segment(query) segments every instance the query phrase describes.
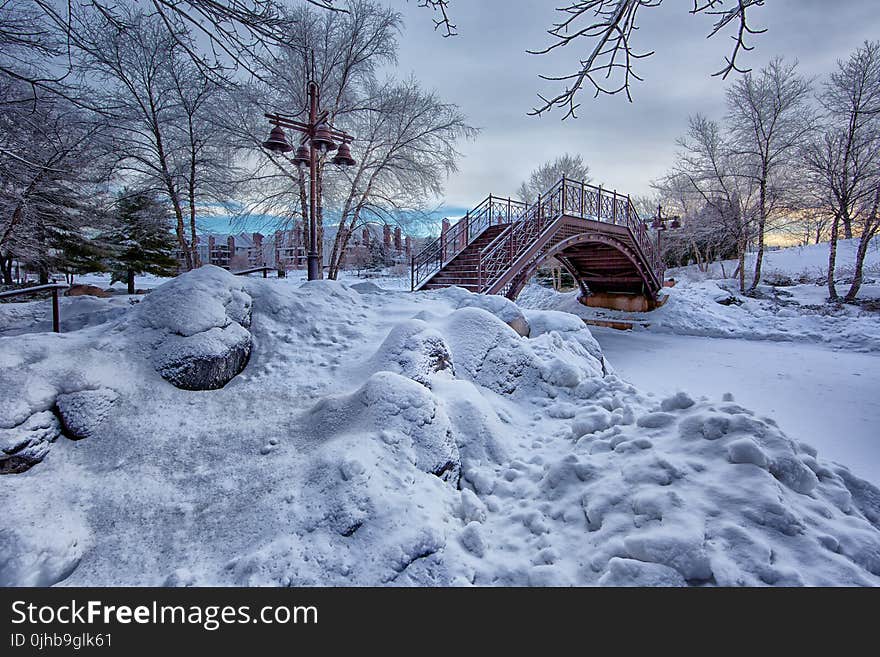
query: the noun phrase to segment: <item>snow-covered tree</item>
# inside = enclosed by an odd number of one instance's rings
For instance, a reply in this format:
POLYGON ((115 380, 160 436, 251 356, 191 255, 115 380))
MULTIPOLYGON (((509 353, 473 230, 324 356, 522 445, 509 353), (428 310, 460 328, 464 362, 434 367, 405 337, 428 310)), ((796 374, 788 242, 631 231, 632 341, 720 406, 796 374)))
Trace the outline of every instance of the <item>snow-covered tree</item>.
POLYGON ((856 275, 846 298, 853 301, 859 290, 864 259, 869 241, 878 231, 875 199, 880 181, 880 41, 865 43, 846 60, 842 60, 826 82, 819 98, 824 111, 821 135, 805 148, 805 158, 817 204, 830 218, 830 245, 828 279, 829 297, 838 299, 834 276, 838 238, 841 227, 846 238, 851 238, 857 229, 861 234, 856 263, 856 275))
POLYGON ((740 173, 746 166, 744 156, 733 147, 729 135, 724 133, 718 123, 699 114, 689 118, 689 128, 686 136, 679 140, 680 152, 671 172, 657 184, 660 190, 666 189, 668 197, 680 199, 682 207, 692 211, 704 211, 706 220, 711 219, 715 229, 725 241, 730 240, 737 244, 736 253, 739 263, 737 271, 741 291, 745 291, 745 255, 754 225, 756 186, 753 178, 740 173))
POLYGON ((791 169, 813 126, 813 112, 809 101, 810 83, 797 73, 797 62, 787 63, 781 58, 775 58, 756 74, 747 73, 735 81, 727 91, 727 126, 730 136, 730 146, 739 158, 736 174, 749 179, 757 190, 754 234, 757 244, 755 266, 751 289, 760 284, 766 233, 776 215, 783 209, 792 187, 791 169))
POLYGON ((168 205, 174 217, 174 228, 178 246, 187 270, 200 265, 195 245, 197 234, 196 219, 202 208, 210 204, 223 204, 231 197, 237 177, 217 115, 223 108, 224 91, 192 62, 187 51, 190 45, 185 33, 170 33, 165 25, 154 16, 131 12, 125 15, 125 21, 132 29, 116 29, 111 21, 106 20, 81 33, 82 64, 95 85, 105 114, 111 117, 118 156, 117 173, 122 181, 155 193, 168 205))
POLYGON ((534 203, 540 195, 545 193, 564 176, 569 179, 581 182, 590 182, 589 166, 583 160, 582 155, 566 153, 541 165, 531 172, 528 179, 521 184, 517 191, 518 198, 527 203, 534 203))
POLYGON ((176 273, 178 263, 173 255, 175 241, 171 229, 167 207, 150 192, 134 192, 126 190, 118 197, 113 217, 113 226, 102 238, 109 246, 108 268, 112 273, 112 282, 126 282, 128 294, 135 294, 135 276, 148 273, 160 276, 170 276, 176 273))
POLYGON ((229 129, 236 132, 238 147, 251 155, 263 152, 252 180, 250 212, 269 213, 294 219, 308 216, 306 188, 308 169, 294 165, 289 155, 270 153, 259 148, 267 130, 262 112, 271 107, 288 114, 298 114, 306 104, 305 88, 309 78, 320 83, 322 107, 327 110, 330 122, 356 136, 351 148, 357 165, 342 169, 331 164, 332 154, 318 158, 318 248, 323 248, 323 217, 332 216, 338 227, 329 255, 321 260, 329 262, 327 275, 334 279, 342 266, 351 236, 368 222, 397 223, 407 228, 440 193, 447 174, 454 170, 458 155, 454 143, 475 134, 456 105, 445 103, 437 94, 424 89, 415 79, 380 78, 381 67, 396 61, 397 35, 402 26, 399 14, 372 0, 352 0, 344 5, 347 12, 332 15, 303 6, 292 14, 296 26, 269 83, 245 86, 228 116, 229 129))
POLYGON ((21 102, 32 90, 20 82, 0 83, 0 227, 0 266, 5 284, 11 283, 13 261, 22 262, 38 272, 41 280, 47 281, 51 270, 75 271, 92 261, 97 252, 90 240, 103 221, 101 209, 109 168, 109 144, 106 124, 92 113, 84 112, 59 96, 37 97, 27 102, 21 102))

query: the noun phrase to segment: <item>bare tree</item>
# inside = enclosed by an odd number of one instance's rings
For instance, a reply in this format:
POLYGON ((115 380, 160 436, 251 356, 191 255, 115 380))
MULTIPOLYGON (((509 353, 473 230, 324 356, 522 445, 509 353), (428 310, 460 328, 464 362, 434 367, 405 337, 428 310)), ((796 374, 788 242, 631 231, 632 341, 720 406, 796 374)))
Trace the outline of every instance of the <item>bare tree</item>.
POLYGON ((863 224, 856 265, 858 274, 846 298, 854 300, 860 286, 862 265, 868 242, 876 230, 874 204, 880 171, 880 41, 865 43, 845 61, 841 61, 824 86, 820 99, 824 112, 822 134, 807 147, 805 157, 820 207, 825 208, 831 219, 828 279, 829 298, 838 299, 835 281, 837 246, 841 225, 846 238, 852 238, 854 225, 861 217, 863 224))
POLYGON ((755 237, 758 242, 753 279, 750 289, 754 290, 760 282, 767 225, 784 206, 790 187, 789 170, 811 130, 813 114, 809 101, 810 83, 797 74, 797 62, 787 63, 781 58, 775 58, 756 75, 748 73, 736 80, 727 93, 727 120, 734 150, 740 161, 738 175, 748 177, 757 189, 755 237))
POLYGON ((675 190, 675 194, 686 199, 690 196, 694 200, 681 201, 687 207, 708 207, 707 216, 713 217, 716 222, 715 228, 724 240, 731 239, 737 245, 736 252, 739 263, 737 271, 741 291, 745 292, 745 255, 753 225, 754 203, 756 188, 753 178, 740 176, 739 172, 744 166, 744 157, 736 152, 727 136, 723 134, 718 124, 701 115, 690 117, 688 134, 679 140, 680 152, 673 170, 660 185, 675 190))
POLYGON ((4 283, 11 284, 13 260, 24 262, 40 273, 41 280, 46 281, 52 267, 65 268, 90 251, 89 240, 83 233, 85 228, 100 226, 103 192, 109 172, 107 126, 90 113, 84 113, 59 97, 37 98, 36 103, 1 102, 6 99, 15 99, 28 92, 20 82, 0 83, 0 125, 2 129, 2 148, 0 152, 0 267, 4 283))
POLYGON ((352 172, 346 172, 346 182, 343 186, 340 222, 330 259, 328 276, 334 279, 338 275, 350 237, 356 228, 369 217, 387 218, 399 222, 410 211, 417 210, 441 193, 446 177, 455 170, 459 154, 454 147, 458 140, 473 136, 476 132, 467 122, 457 106, 442 102, 436 94, 424 91, 417 82, 411 79, 406 81, 377 84, 365 99, 363 111, 346 116, 346 121, 358 138, 359 163, 352 172))
MULTIPOLYGON (((531 113, 539 115, 555 108, 565 110, 563 118, 574 116, 579 105, 577 98, 584 87, 591 88, 595 95, 624 93, 631 100, 630 88, 632 80, 641 80, 634 67, 637 60, 650 56, 654 51, 637 51, 635 45, 635 34, 638 29, 637 19, 640 9, 659 7, 664 0, 577 0, 558 8, 561 17, 548 31, 553 42, 543 49, 529 51, 534 54, 545 54, 583 40, 591 45, 574 72, 556 76, 541 76, 546 80, 563 83, 563 90, 555 96, 547 97, 538 94, 541 102, 531 113)), ((746 72, 737 65, 737 58, 741 52, 752 49, 745 40, 750 36, 765 31, 752 28, 748 23, 749 9, 764 5, 764 0, 735 0, 730 7, 721 0, 694 0, 690 13, 710 15, 714 21, 709 37, 723 32, 730 26, 735 26, 734 46, 724 65, 715 75, 725 78, 733 71, 746 72)))
MULTIPOLYGON (((344 262, 349 240, 355 231, 368 222, 411 224, 441 190, 445 176, 455 167, 455 140, 474 134, 456 106, 448 104, 413 81, 378 80, 381 66, 396 61, 397 35, 402 25, 400 15, 370 0, 354 0, 345 4, 346 13, 332 16, 305 8, 296 11, 293 17, 297 25, 272 83, 248 88, 230 114, 239 147, 254 154, 265 137, 265 121, 252 118, 261 115, 261 108, 276 108, 285 114, 297 114, 305 105, 306 82, 311 79, 318 81, 329 120, 356 136, 351 148, 358 163, 349 169, 339 169, 331 163, 333 155, 321 157, 319 164, 319 231, 323 229, 324 215, 331 215, 338 228, 327 258, 329 276, 335 279, 344 262)), ((296 167, 289 156, 265 152, 252 179, 254 200, 243 214, 271 213, 291 219, 306 217, 305 171, 296 167)), ((324 240, 319 236, 318 248, 323 248, 324 240)))
MULTIPOLYGON (((306 90, 309 79, 319 83, 322 94, 321 102, 331 122, 343 122, 349 113, 363 110, 361 103, 367 86, 373 84, 380 67, 396 61, 397 37, 402 25, 400 14, 368 0, 352 0, 342 5, 344 13, 330 14, 302 6, 292 11, 290 18, 295 27, 286 46, 280 51, 270 79, 241 86, 226 114, 226 128, 233 136, 237 148, 250 156, 261 150, 260 145, 265 138, 266 124, 262 114, 267 109, 274 109, 289 115, 299 115, 307 104, 306 90)), ((275 228, 281 228, 299 220, 303 228, 303 245, 309 249, 308 232, 304 221, 308 216, 307 167, 296 166, 290 156, 263 151, 249 180, 251 201, 239 212, 238 221, 253 220, 254 215, 272 214, 283 219, 275 228)), ((317 249, 323 263, 323 233, 324 197, 328 195, 330 204, 338 207, 334 166, 327 186, 324 179, 326 157, 321 156, 318 165, 319 200, 317 249)))
POLYGON ((113 123, 118 155, 117 171, 124 182, 132 183, 142 190, 156 192, 171 206, 175 220, 175 232, 184 267, 190 269, 199 266, 197 248, 197 215, 204 204, 225 202, 231 195, 234 177, 225 141, 214 118, 222 96, 221 89, 192 63, 181 46, 182 35, 172 36, 160 20, 141 14, 132 14, 125 17, 126 25, 136 25, 137 29, 118 30, 110 23, 98 24, 80 35, 83 66, 94 79, 105 108, 113 123))
POLYGON ((589 173, 589 167, 583 160, 582 155, 565 153, 553 160, 546 162, 531 172, 529 178, 521 184, 517 191, 519 198, 527 203, 533 203, 541 194, 545 193, 564 176, 573 180, 587 182, 591 180, 589 173))

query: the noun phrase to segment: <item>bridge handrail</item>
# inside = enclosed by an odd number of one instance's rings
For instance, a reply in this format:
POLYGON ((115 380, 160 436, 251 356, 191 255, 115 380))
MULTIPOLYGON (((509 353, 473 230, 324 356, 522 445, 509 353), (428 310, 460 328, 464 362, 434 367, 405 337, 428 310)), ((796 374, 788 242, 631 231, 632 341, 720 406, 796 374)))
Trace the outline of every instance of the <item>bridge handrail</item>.
POLYGON ((27 295, 46 291, 51 292, 52 298, 53 332, 60 333, 60 314, 58 294, 60 290, 67 290, 70 286, 66 284, 54 283, 45 284, 14 289, 2 292, 0 292, 0 299, 11 298, 17 296, 27 295))
POLYGON ((526 204, 517 200, 490 195, 438 237, 429 243, 411 260, 411 288, 415 289, 459 254, 489 226, 493 223, 511 223, 517 220, 527 208, 526 204))
POLYGON ((507 198, 489 196, 441 235, 423 248, 412 260, 411 288, 416 289, 463 251, 492 223, 508 223, 508 227, 480 251, 478 263, 478 289, 484 293, 523 254, 560 215, 566 215, 591 219, 627 227, 648 265, 650 273, 658 287, 662 284, 663 264, 655 245, 629 196, 588 183, 563 177, 546 192, 540 195, 535 203, 527 204, 507 198))
POLYGON ((651 239, 630 198, 601 187, 563 177, 547 192, 539 197, 535 204, 530 206, 521 221, 512 225, 481 250, 478 266, 478 278, 479 290, 484 292, 492 286, 509 268, 552 224, 558 216, 567 215, 587 218, 627 226, 646 260, 658 286, 662 283, 662 262, 651 239))

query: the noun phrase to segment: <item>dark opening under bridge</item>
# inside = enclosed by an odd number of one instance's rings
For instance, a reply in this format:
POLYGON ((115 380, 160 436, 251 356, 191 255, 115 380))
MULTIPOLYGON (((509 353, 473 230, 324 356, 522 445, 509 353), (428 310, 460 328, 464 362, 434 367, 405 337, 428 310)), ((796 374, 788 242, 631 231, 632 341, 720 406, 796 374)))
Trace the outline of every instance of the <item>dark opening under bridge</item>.
POLYGON ((514 300, 540 265, 553 256, 578 282, 586 303, 639 310, 655 307, 663 284, 663 264, 646 224, 640 219, 629 197, 581 182, 562 178, 533 204, 491 195, 428 245, 412 259, 412 290, 433 289, 457 285, 474 292, 503 295, 514 300))

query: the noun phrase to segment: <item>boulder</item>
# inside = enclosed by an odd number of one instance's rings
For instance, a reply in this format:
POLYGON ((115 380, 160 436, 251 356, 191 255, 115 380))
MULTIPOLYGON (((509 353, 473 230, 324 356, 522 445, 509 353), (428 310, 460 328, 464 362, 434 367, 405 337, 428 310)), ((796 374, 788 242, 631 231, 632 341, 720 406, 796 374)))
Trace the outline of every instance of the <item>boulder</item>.
POLYGON ((161 376, 177 387, 186 390, 212 390, 221 388, 244 369, 249 359, 252 348, 252 338, 250 333, 238 323, 233 322, 223 328, 216 327, 191 336, 170 336, 164 342, 154 358, 154 365, 161 376))
POLYGON ((61 432, 61 426, 55 414, 50 411, 41 411, 33 414, 24 422, 14 427, 0 430, 0 474, 14 474, 24 472, 43 460, 48 453, 51 445, 61 432))
POLYGON ((69 393, 59 394, 56 403, 64 434, 69 438, 76 440, 90 437, 107 416, 112 406, 118 398, 118 393, 108 388, 101 388, 93 390, 85 390, 69 393))
POLYGON ((247 329, 250 325, 252 313, 252 297, 244 290, 245 281, 217 267, 209 265, 186 273, 156 289, 139 304, 139 319, 146 330, 155 331, 157 335, 152 357, 154 367, 161 376, 177 387, 188 390, 211 390, 221 388, 244 369, 249 359, 253 345, 252 336, 247 329))

